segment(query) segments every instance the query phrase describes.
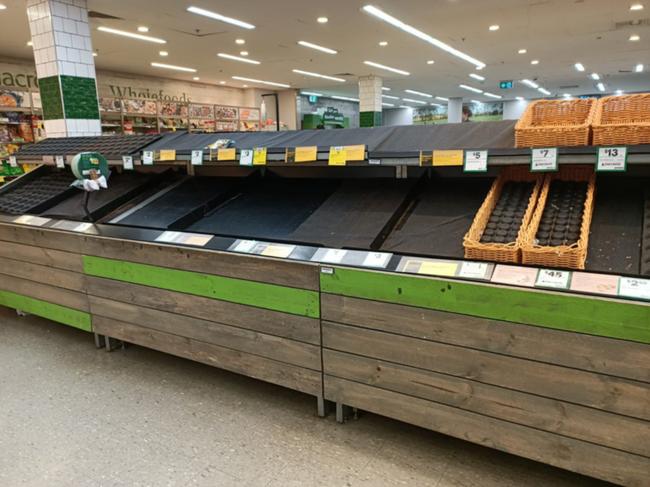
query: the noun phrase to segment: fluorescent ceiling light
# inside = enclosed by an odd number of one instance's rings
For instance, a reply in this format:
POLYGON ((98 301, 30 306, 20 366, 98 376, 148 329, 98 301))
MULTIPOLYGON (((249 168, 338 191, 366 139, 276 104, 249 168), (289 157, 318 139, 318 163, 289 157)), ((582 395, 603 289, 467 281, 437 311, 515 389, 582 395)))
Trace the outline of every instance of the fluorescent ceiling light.
POLYGON ((635 42, 640 40, 640 36, 636 34, 634 34, 629 37, 629 41, 635 42))
POLYGON ((596 85, 599 91, 604 92, 605 90, 605 85, 601 82, 600 82, 596 85))
POLYGON ((430 103, 431 106, 435 106, 440 107, 444 106, 444 105, 436 103, 430 103))
POLYGON ((0 4, 0 10, 6 10, 7 8, 7 6, 3 4, 0 4))
POLYGON ((635 72, 639 73, 644 71, 644 65, 642 64, 637 64, 635 67, 635 72))
POLYGON ((379 46, 384 47, 388 45, 388 42, 386 41, 381 41, 377 44, 379 44, 379 46))
POLYGON ((403 98, 403 101, 408 102, 420 104, 426 104, 426 102, 419 100, 411 99, 407 98, 403 98))
POLYGON ((243 39, 240 38, 235 40, 236 44, 241 45, 243 45, 247 42, 243 39))
POLYGON ((572 95, 568 93, 566 93, 562 95, 564 98, 568 99, 572 98, 572 95))
POLYGON ((324 96, 324 95, 320 93, 312 92, 302 91, 301 93, 302 95, 315 96, 320 97, 324 96))
POLYGON ((337 54, 337 51, 326 47, 315 44, 305 41, 298 41, 299 45, 317 50, 330 54, 337 54))
POLYGON ((485 81, 485 77, 482 76, 475 73, 470 73, 469 76, 480 81, 485 81))
POLYGON ((538 90, 540 92, 547 96, 551 94, 550 91, 549 91, 542 87, 539 87, 538 90))
POLYGON ((331 98, 341 100, 356 102, 359 102, 359 99, 349 97, 341 96, 336 96, 334 95, 329 98, 331 98))
POLYGON ((489 27, 489 31, 496 31, 500 29, 500 26, 495 24, 496 25, 490 25, 489 27))
POLYGON ((484 102, 477 100, 470 100, 472 103, 481 104, 484 102))
POLYGON ((596 73, 593 73, 589 76, 594 80, 600 80, 600 76, 596 73))
POLYGON ((226 83, 226 81, 221 81, 219 82, 221 85, 225 85, 226 83))
POLYGON ((481 70, 482 70, 486 67, 484 66, 476 66, 476 68, 475 69, 480 71, 481 70))
POLYGON ((488 92, 484 92, 483 95, 489 97, 497 99, 501 99, 502 97, 502 96, 494 94, 488 92))
POLYGON ((226 59, 238 61, 257 65, 261 64, 260 62, 255 60, 237 56, 224 53, 218 53, 218 57, 224 58, 226 59))
POLYGON ((400 105, 399 108, 411 109, 413 108, 405 105, 400 105))
POLYGON ((621 95, 625 92, 624 91, 620 89, 617 89, 615 93, 620 96, 621 95))
POLYGON ((382 87, 382 90, 385 91, 391 91, 391 88, 387 87, 382 87))
POLYGON ((159 51, 159 55, 162 57, 165 57, 169 55, 168 51, 159 51))
POLYGON ((305 71, 297 69, 295 69, 291 70, 295 73, 318 78, 326 79, 339 82, 344 82, 347 80, 340 78, 334 77, 317 73, 305 71))
POLYGON ((432 65, 436 62, 433 60, 428 60, 427 63, 428 65, 432 65))
POLYGON ((249 52, 247 51, 240 51, 240 56, 241 56, 245 57, 249 55, 249 52))
POLYGON ((448 98, 438 96, 434 97, 438 100, 444 101, 448 101, 448 98))
POLYGON ((165 44, 166 40, 149 36, 111 28, 103 26, 98 26, 97 30, 102 32, 109 33, 122 36, 145 41, 161 44, 165 44))
POLYGON ((240 20, 225 16, 215 12, 197 7, 191 6, 187 8, 188 13, 189 12, 207 17, 240 27, 247 29, 255 29, 255 26, 249 23, 241 21, 240 20))
POLYGON ((150 62, 151 66, 166 69, 181 71, 186 72, 197 72, 197 70, 193 68, 184 67, 180 66, 166 64, 154 62, 150 62))
POLYGON ((524 101, 525 100, 524 97, 518 96, 517 95, 516 100, 520 101, 524 101))
POLYGON ((643 9, 644 8, 643 4, 639 3, 632 3, 634 4, 630 5, 630 10, 633 11, 638 11, 643 9))
POLYGON ((459 87, 463 89, 477 93, 483 93, 483 91, 479 89, 464 84, 460 84, 459 87))
POLYGON ((416 91, 414 90, 406 89, 405 92, 408 93, 416 95, 421 96, 428 98, 433 98, 433 95, 416 91))
POLYGON ((200 77, 196 76, 194 76, 193 79, 195 81, 199 81, 200 79, 200 77))
POLYGON ((26 45, 30 47, 33 46, 33 40, 32 42, 31 40, 27 42, 26 45))
POLYGON ((92 55, 93 57, 97 57, 98 55, 98 53, 97 52, 93 52, 92 55))
POLYGON ((525 54, 527 53, 527 49, 519 49, 518 52, 518 54, 525 54))
POLYGON ((540 86, 536 83, 532 81, 527 79, 523 79, 521 82, 526 85, 534 89, 540 88, 538 87, 540 86))
POLYGON ((138 32, 140 32, 144 33, 149 32, 149 28, 146 26, 141 26, 137 27, 138 32))
POLYGON ((392 107, 396 106, 394 104, 382 102, 382 106, 392 107))
POLYGON ((531 64, 534 65, 535 65, 539 64, 539 60, 535 59, 536 60, 531 60, 531 64))
POLYGON ((243 77, 237 76, 232 76, 232 79, 254 83, 267 85, 280 87, 285 88, 290 88, 290 85, 282 83, 273 82, 243 77))
POLYGON ((395 68, 394 68, 377 63, 370 61, 364 61, 364 64, 389 71, 392 72, 406 76, 409 76, 410 74, 409 72, 395 68))
POLYGON ((574 66, 576 70, 580 72, 584 72, 585 70, 585 68, 583 64, 579 63, 575 63, 574 66))
POLYGON ((382 97, 389 99, 391 99, 398 100, 399 98, 400 97, 389 95, 382 95, 382 97))
POLYGON ((382 20, 400 29, 433 45, 457 57, 477 66, 484 66, 486 64, 468 55, 429 35, 417 29, 386 13, 377 7, 371 5, 367 5, 362 8, 366 12, 377 17, 382 20))
POLYGON ((323 16, 317 18, 317 22, 323 24, 328 22, 328 18, 323 16))

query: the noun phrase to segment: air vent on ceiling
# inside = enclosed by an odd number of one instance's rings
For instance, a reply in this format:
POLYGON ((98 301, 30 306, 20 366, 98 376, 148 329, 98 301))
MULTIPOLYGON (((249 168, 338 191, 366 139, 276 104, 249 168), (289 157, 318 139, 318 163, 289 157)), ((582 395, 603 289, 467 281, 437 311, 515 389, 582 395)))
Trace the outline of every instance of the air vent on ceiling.
POLYGON ((646 18, 644 19, 638 19, 630 21, 620 22, 615 22, 615 30, 626 29, 632 27, 646 26, 650 26, 650 18, 646 18))
POLYGON ((92 10, 88 12, 88 17, 92 18, 103 19, 105 19, 124 20, 123 18, 114 16, 113 15, 105 14, 100 12, 94 11, 93 12, 92 10))
POLYGON ((335 73, 334 76, 354 76, 354 74, 350 73, 335 73))
POLYGON ((565 86, 560 86, 559 89, 564 90, 573 89, 575 89, 579 88, 579 85, 563 85, 565 86))

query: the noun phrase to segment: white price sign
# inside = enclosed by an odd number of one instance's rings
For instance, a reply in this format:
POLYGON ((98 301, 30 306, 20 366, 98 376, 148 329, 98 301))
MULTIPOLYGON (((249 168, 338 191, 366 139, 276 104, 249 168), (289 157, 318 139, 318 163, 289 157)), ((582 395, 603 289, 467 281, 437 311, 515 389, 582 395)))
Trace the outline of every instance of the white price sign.
POLYGON ((132 156, 122 156, 123 166, 124 170, 132 170, 134 169, 133 158, 132 156))
POLYGON ((17 161, 16 156, 13 156, 13 155, 9 157, 9 163, 11 167, 17 167, 17 161))
POLYGON ((230 249, 237 252, 248 253, 252 252, 255 247, 257 246, 258 242, 253 240, 240 240, 230 249))
POLYGON ((346 250, 338 249, 328 249, 320 260, 322 262, 336 264, 342 262, 347 252, 346 250))
POLYGON ((56 155, 58 156, 55 156, 55 163, 57 168, 64 168, 65 166, 65 161, 64 156, 60 155, 56 155))
POLYGON ((365 267, 370 267, 385 268, 388 264, 389 261, 392 256, 393 255, 389 253, 371 252, 366 256, 361 265, 365 267))
POLYGON ((145 165, 153 165, 154 163, 154 152, 152 151, 143 151, 142 154, 142 164, 145 165))
POLYGON ((480 151, 466 151, 464 161, 464 172, 487 172, 488 154, 488 150, 482 150, 480 151))
POLYGON ((191 153, 191 164, 194 165, 202 165, 203 163, 203 151, 201 150, 192 150, 191 153))
POLYGON ((650 301, 650 280, 648 279, 631 278, 627 277, 621 277, 619 283, 619 296, 650 301))
POLYGON ((601 147, 598 152, 598 156, 596 168, 597 171, 614 171, 621 172, 626 170, 627 158, 627 147, 601 147))
POLYGON ((531 166, 531 171, 544 171, 548 172, 553 171, 557 171, 557 166, 558 152, 557 148, 538 148, 536 149, 532 149, 531 166))
POLYGON ((536 277, 535 287, 539 287, 559 289, 568 289, 570 284, 571 272, 567 271, 558 270, 540 269, 536 277))
POLYGON ((460 277, 471 279, 487 279, 487 275, 489 268, 489 264, 485 263, 473 262, 462 262, 458 275, 460 277))
POLYGON ((254 150, 245 149, 240 151, 240 165, 247 166, 253 166, 253 162, 254 150))

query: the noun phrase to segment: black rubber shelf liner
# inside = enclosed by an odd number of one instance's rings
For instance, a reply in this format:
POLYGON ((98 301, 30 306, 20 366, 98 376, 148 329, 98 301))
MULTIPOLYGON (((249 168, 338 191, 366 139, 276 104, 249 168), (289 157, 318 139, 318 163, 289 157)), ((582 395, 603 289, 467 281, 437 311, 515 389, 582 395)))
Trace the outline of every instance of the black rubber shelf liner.
POLYGON ((609 175, 602 177, 598 177, 596 184, 595 203, 590 230, 586 267, 588 271, 638 275, 641 271, 641 247, 644 213, 644 190, 650 183, 647 179, 643 179, 613 175, 609 175))
POLYGON ((646 186, 645 192, 644 215, 643 227, 642 244, 642 251, 641 274, 645 276, 650 276, 650 181, 646 186))
POLYGON ((439 179, 428 182, 418 194, 404 216, 397 224, 383 245, 381 250, 433 257, 464 258, 463 239, 489 190, 492 180, 488 178, 478 178, 476 179, 439 179))
POLYGON ((27 174, 4 188, 0 197, 0 212, 11 214, 23 214, 27 213, 38 214, 53 205, 73 194, 76 190, 69 185, 76 179, 70 171, 51 168, 42 167, 36 170, 39 174, 27 174))
POLYGON ((301 179, 268 177, 246 181, 240 192, 185 230, 218 235, 262 239, 287 240, 296 230, 340 185, 340 181, 328 179, 301 179))
POLYGON ((161 137, 157 134, 150 135, 123 135, 80 137, 50 138, 37 143, 24 146, 17 154, 20 159, 38 156, 67 155, 74 155, 80 152, 98 152, 108 159, 121 158, 121 156, 133 154, 161 137))
POLYGON ((289 238, 298 242, 338 248, 374 249, 383 242, 383 230, 389 230, 392 221, 397 218, 406 205, 409 194, 418 180, 377 179, 344 180, 336 191, 298 227, 289 238))

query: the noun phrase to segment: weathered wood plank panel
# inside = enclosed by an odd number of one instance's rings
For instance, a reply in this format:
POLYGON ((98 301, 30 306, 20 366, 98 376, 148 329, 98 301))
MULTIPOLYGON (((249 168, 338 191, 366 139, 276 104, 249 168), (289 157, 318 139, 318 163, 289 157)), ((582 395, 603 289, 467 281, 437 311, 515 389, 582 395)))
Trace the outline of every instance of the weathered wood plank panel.
POLYGON ((50 229, 20 225, 16 225, 5 223, 0 223, 0 240, 39 247, 81 254, 82 243, 85 238, 82 234, 78 234, 50 229))
POLYGON ((83 274, 31 263, 9 259, 3 259, 0 266, 0 275, 4 275, 16 277, 80 292, 85 292, 85 278, 83 274))
POLYGON ((81 255, 67 252, 4 241, 0 243, 0 258, 4 259, 8 258, 17 260, 80 273, 84 272, 81 255))
POLYGON ((10 291, 25 296, 27 296, 51 303, 58 304, 65 307, 87 312, 89 308, 86 294, 32 281, 10 276, 5 276, 0 279, 0 290, 10 291))

